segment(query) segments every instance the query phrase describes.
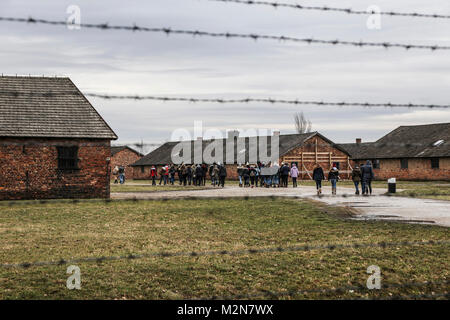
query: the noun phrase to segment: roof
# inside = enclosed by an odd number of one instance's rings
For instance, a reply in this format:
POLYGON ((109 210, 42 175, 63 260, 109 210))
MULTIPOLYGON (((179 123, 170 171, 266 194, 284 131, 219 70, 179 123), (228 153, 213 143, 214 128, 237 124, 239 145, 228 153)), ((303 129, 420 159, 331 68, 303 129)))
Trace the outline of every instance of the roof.
POLYGON ((378 159, 401 158, 419 158, 442 157, 450 157, 450 123, 440 123, 435 124, 408 126, 401 126, 386 135, 375 142, 358 144, 354 143, 350 144, 340 144, 339 146, 348 151, 353 159, 378 159))
POLYGON ((117 139, 117 136, 95 109, 69 78, 9 76, 0 76, 0 137, 35 137, 58 138, 85 138, 108 139, 117 139))
POLYGON ((111 146, 111 156, 113 156, 119 152, 123 150, 129 150, 133 152, 142 157, 144 155, 139 152, 135 150, 128 146, 111 146))
MULTIPOLYGON (((173 148, 181 142, 178 141, 174 142, 167 142, 151 152, 133 164, 132 166, 162 165, 172 163, 171 154, 173 148)), ((304 142, 315 136, 319 136, 326 141, 333 145, 334 143, 317 132, 310 132, 312 133, 280 135, 279 138, 279 155, 280 157, 284 155, 294 148, 302 146, 304 142)), ((245 144, 245 154, 245 162, 249 161, 249 143, 256 140, 256 141, 259 146, 259 140, 263 138, 267 139, 267 153, 271 155, 271 142, 272 136, 264 136, 262 137, 242 137, 245 144), (251 139, 256 139, 252 141, 251 139)), ((203 150, 214 140, 202 140, 202 150, 203 150)), ((242 150, 237 150, 237 144, 235 144, 234 151, 234 163, 237 163, 238 152, 242 150)), ((191 142, 191 163, 194 163, 193 155, 194 145, 194 139, 191 142)), ((222 141, 224 153, 225 152, 227 139, 219 139, 216 141, 222 141)), ((347 153, 343 148, 339 149, 347 153)))

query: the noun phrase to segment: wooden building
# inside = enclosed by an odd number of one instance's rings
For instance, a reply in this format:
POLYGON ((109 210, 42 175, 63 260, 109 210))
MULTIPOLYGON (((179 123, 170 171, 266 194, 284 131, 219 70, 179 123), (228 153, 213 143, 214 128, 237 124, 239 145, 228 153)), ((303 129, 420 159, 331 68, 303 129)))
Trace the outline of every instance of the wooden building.
MULTIPOLYGON (((300 172, 300 179, 312 179, 312 172, 317 162, 321 165, 326 173, 335 165, 339 167, 343 178, 348 178, 350 174, 350 157, 347 151, 317 132, 301 134, 296 134, 280 135, 278 132, 274 134, 279 135, 279 154, 278 163, 286 162, 290 164, 296 163, 300 172)), ((180 142, 167 142, 142 158, 132 165, 134 171, 133 175, 135 179, 149 179, 151 166, 155 166, 159 169, 162 166, 172 163, 171 155, 173 148, 180 142)), ((260 139, 265 139, 267 142, 269 156, 272 136, 248 137, 229 136, 227 139, 222 139, 224 153, 227 145, 227 140, 234 139, 243 139, 242 144, 246 147, 239 151, 235 142, 234 155, 234 161, 230 162, 223 161, 225 157, 220 162, 226 164, 228 174, 228 178, 237 178, 238 153, 242 153, 243 157, 242 164, 250 162, 249 150, 249 146, 252 140, 259 146, 260 139)), ((193 153, 195 141, 191 141, 191 158, 186 163, 194 164, 194 158, 193 153)), ((202 151, 214 141, 211 140, 201 140, 202 151)), ((258 157, 257 161, 263 161, 258 157)))
POLYGON ((110 170, 109 166, 110 154, 110 141, 117 139, 116 135, 69 78, 29 77, 1 76, 0 84, 0 200, 22 199, 69 198, 109 198, 110 170))

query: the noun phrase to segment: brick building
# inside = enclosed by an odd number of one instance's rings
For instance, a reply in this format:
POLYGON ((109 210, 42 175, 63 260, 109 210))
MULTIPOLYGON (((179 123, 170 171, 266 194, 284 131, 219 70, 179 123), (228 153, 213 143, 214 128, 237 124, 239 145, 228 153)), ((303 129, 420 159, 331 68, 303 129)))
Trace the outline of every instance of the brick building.
MULTIPOLYGON (((349 166, 350 158, 348 152, 335 144, 324 136, 317 132, 302 134, 297 134, 281 135, 274 133, 279 136, 279 156, 278 163, 286 162, 290 164, 297 163, 300 173, 300 179, 311 179, 312 172, 316 163, 320 163, 326 174, 333 164, 338 165, 342 174, 342 178, 346 178, 350 175, 349 166)), ((171 157, 172 151, 179 142, 168 142, 148 154, 132 165, 135 179, 149 179, 151 166, 155 165, 158 169, 162 166, 172 163, 171 157)), ((238 137, 238 132, 234 131, 228 136, 228 139, 222 139, 224 153, 228 142, 232 139, 236 139, 234 150, 234 161, 230 163, 225 162, 227 169, 228 178, 237 179, 238 154, 242 154, 243 158, 241 162, 244 164, 249 161, 250 139, 254 139, 254 144, 259 145, 261 139, 267 140, 268 154, 271 152, 270 147, 272 137, 238 137), (237 139, 242 139, 242 143, 245 147, 241 150, 238 150, 238 146, 237 139)), ((201 140, 201 147, 203 152, 212 142, 212 140, 201 140)), ((195 148, 195 141, 191 141, 191 154, 195 148)), ((190 163, 194 163, 194 157, 192 153, 190 163)))
POLYGON ((0 200, 15 199, 76 198, 109 198, 110 171, 109 164, 111 140, 117 139, 116 135, 69 78, 29 77, 19 77, 1 76, 0 84, 0 200))
POLYGON ((141 153, 127 146, 111 146, 111 160, 110 164, 111 168, 123 166, 125 169, 125 175, 126 179, 134 179, 133 169, 130 165, 134 163, 143 157, 141 153))
POLYGON ((409 126, 401 126, 386 135, 375 142, 363 143, 358 139, 357 143, 347 144, 342 144, 339 146, 349 152, 354 164, 359 163, 364 163, 368 160, 372 161, 374 168, 376 179, 387 179, 393 177, 403 180, 450 180, 450 123, 441 123, 436 124, 409 126))

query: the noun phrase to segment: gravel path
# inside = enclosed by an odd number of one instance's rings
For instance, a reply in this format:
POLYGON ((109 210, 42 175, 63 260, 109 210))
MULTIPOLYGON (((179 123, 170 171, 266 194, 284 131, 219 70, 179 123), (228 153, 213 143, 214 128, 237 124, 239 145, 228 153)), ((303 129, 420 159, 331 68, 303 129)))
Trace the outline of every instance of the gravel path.
POLYGON ((357 219, 382 219, 416 223, 427 223, 450 227, 450 201, 445 201, 421 199, 401 197, 389 197, 383 195, 387 190, 375 188, 372 196, 367 197, 354 195, 354 189, 346 187, 338 187, 338 196, 331 196, 331 188, 327 186, 323 188, 324 195, 320 198, 316 196, 315 188, 310 186, 302 186, 298 188, 240 188, 236 186, 227 186, 223 188, 200 190, 172 191, 124 193, 111 193, 112 199, 125 199, 129 198, 144 199, 174 198, 195 197, 220 197, 247 196, 251 197, 266 196, 274 196, 299 197, 318 200, 327 204, 332 205, 344 206, 352 208, 358 212, 357 219))

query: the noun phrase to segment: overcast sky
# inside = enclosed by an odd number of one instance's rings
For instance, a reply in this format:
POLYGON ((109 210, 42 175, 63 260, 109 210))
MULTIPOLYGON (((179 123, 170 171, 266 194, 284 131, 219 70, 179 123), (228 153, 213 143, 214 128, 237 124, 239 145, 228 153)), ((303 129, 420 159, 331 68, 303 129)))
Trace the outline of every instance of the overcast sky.
MULTIPOLYGON (((450 104, 450 51, 410 50, 298 44, 238 39, 194 38, 189 36, 88 29, 68 31, 67 27, 0 22, 0 72, 5 74, 60 75, 69 76, 83 92, 126 94, 237 98, 250 97, 311 100, 443 104, 450 104)), ((365 26, 368 16, 253 6, 212 2, 207 0, 96 1, 54 0, 0 0, 0 16, 67 20, 66 8, 71 4, 81 7, 81 23, 103 23, 174 28, 222 32, 251 33, 359 41, 386 41, 406 43, 450 45, 450 20, 382 16, 380 30, 370 30, 365 26)), ((282 133, 294 133, 293 114, 302 110, 312 122, 314 130, 337 142, 352 142, 358 136, 365 141, 373 141, 400 125, 424 124, 450 121, 450 109, 393 109, 385 108, 296 106, 259 104, 196 104, 175 102, 129 101, 116 101, 88 98, 119 136, 118 144, 139 141, 160 142, 169 140, 173 130, 180 128, 192 129, 194 121, 202 120, 205 128, 231 129, 266 128, 280 129, 282 133)), ((420 12, 450 14, 450 2, 446 0, 382 0, 338 1, 334 0, 296 1, 283 0, 283 2, 343 7, 364 10, 371 5, 378 5, 382 11, 420 12)))

